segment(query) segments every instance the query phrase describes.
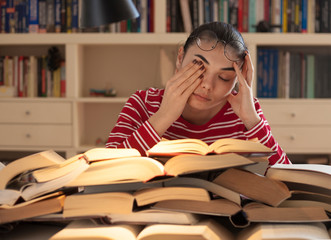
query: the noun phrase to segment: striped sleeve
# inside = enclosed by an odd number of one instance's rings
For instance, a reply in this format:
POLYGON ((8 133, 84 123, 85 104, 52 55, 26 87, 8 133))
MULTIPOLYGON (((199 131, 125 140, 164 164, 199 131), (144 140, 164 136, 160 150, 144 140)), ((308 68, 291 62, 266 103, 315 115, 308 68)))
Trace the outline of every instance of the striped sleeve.
POLYGON ((275 153, 269 157, 269 164, 272 165, 277 163, 278 164, 291 164, 291 163, 286 154, 283 150, 278 144, 274 138, 271 132, 271 129, 267 121, 264 116, 259 103, 256 100, 255 105, 256 109, 261 119, 258 124, 251 129, 245 132, 244 131, 245 136, 249 139, 258 138, 261 143, 275 151, 275 153))
POLYGON ((108 148, 136 148, 143 156, 147 155, 144 153, 162 139, 160 137, 157 133, 148 120, 149 118, 149 113, 146 108, 145 104, 143 100, 146 97, 140 94, 136 93, 137 94, 132 95, 128 101, 123 108, 120 114, 116 124, 112 130, 107 141, 106 146, 108 148))

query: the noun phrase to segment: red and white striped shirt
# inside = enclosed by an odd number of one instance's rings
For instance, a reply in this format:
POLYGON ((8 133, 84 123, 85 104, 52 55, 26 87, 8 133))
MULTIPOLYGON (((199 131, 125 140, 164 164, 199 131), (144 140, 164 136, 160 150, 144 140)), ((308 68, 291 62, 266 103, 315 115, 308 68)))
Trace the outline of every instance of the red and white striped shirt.
MULTIPOLYGON (((271 133, 269 124, 264 116, 258 100, 254 98, 255 107, 258 114, 262 120, 256 126, 248 131, 242 121, 234 112, 228 101, 223 108, 207 123, 203 125, 195 125, 188 122, 184 119, 180 117, 171 125, 162 137, 171 140, 175 139, 192 138, 200 139, 208 144, 212 144, 215 140, 225 138, 232 138, 248 140, 249 139, 258 138, 261 143, 275 151, 276 153, 269 157, 269 163, 272 165, 276 163, 289 164, 290 162, 285 153, 275 140, 271 133)), ((164 89, 159 89, 151 88, 145 91, 141 90, 131 96, 120 113, 117 123, 110 133, 109 138, 106 144, 107 148, 136 148, 144 156, 145 152, 161 140, 161 138, 154 129, 148 120, 152 115, 158 111, 164 94, 164 89)))

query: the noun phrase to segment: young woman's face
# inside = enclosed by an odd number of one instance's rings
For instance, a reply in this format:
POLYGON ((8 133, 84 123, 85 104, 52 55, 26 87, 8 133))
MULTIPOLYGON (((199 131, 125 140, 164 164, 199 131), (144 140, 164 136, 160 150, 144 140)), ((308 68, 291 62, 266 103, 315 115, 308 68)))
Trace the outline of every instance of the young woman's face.
POLYGON ((220 107, 224 105, 229 94, 231 94, 237 80, 234 68, 233 67, 233 62, 227 59, 224 54, 224 49, 223 45, 219 43, 216 48, 210 51, 204 51, 199 48, 196 44, 191 45, 188 49, 182 61, 181 68, 194 60, 193 59, 201 60, 206 68, 201 84, 198 86, 190 97, 188 101, 189 106, 197 110, 211 110, 214 108, 217 112, 220 107))

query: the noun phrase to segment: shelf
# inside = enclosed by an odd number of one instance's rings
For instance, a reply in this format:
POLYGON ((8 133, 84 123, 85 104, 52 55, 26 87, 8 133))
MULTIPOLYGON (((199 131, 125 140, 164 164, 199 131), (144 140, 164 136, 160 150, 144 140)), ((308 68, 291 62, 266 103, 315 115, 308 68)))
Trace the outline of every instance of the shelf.
MULTIPOLYGON (((189 35, 188 33, 74 33, 70 34, 62 33, 47 33, 43 34, 1 34, 1 45, 27 45, 62 44, 105 45, 128 45, 176 45, 184 42, 189 35)), ((331 46, 331 34, 327 33, 310 34, 294 33, 242 33, 243 37, 248 44, 261 45, 297 45, 322 46, 324 45, 331 46)))
POLYGON ((75 100, 76 102, 81 103, 124 103, 129 99, 125 97, 86 97, 84 98, 79 98, 75 100))

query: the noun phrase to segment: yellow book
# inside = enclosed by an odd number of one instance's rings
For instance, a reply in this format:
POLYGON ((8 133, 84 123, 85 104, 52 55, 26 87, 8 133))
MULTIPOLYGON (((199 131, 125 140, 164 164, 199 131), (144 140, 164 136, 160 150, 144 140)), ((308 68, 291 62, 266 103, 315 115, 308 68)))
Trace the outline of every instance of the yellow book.
POLYGON ((201 140, 197 139, 187 139, 169 140, 165 140, 161 141, 147 151, 147 156, 172 156, 179 155, 185 153, 204 155, 210 154, 214 154, 233 153, 260 156, 265 156, 269 155, 274 152, 269 148, 260 143, 257 139, 251 140, 244 140, 227 138, 225 139, 220 139, 209 145, 201 140))

